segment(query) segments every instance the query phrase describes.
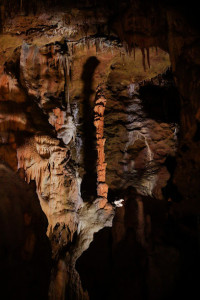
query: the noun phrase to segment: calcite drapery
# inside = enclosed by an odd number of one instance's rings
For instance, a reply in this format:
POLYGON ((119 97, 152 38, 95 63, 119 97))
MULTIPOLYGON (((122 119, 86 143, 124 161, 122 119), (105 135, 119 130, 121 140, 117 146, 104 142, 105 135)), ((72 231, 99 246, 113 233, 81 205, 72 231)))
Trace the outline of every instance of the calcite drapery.
POLYGON ((81 180, 73 170, 69 169, 67 165, 70 158, 68 154, 68 149, 60 146, 59 144, 59 140, 43 135, 36 135, 34 138, 30 139, 22 146, 17 149, 18 163, 18 168, 21 168, 25 170, 25 177, 28 184, 31 180, 35 180, 38 195, 43 210, 48 217, 49 225, 49 231, 54 228, 58 222, 66 224, 70 231, 71 236, 69 240, 71 240, 76 229, 78 219, 77 212, 83 203, 80 194, 80 186, 81 180))

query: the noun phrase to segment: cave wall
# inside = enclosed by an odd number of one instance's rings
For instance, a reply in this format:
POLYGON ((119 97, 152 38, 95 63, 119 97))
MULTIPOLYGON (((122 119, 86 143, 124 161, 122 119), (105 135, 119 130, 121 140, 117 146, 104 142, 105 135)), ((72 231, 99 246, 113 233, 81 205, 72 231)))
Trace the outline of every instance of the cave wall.
MULTIPOLYGON (((177 158, 178 162, 174 177, 174 181, 177 186, 180 193, 184 199, 190 199, 188 202, 183 200, 182 205, 186 205, 192 202, 195 209, 194 214, 199 214, 199 208, 198 193, 197 181, 199 166, 193 169, 192 165, 198 165, 197 151, 198 143, 196 139, 198 135, 198 111, 199 107, 198 102, 199 88, 197 82, 199 67, 197 51, 198 47, 199 32, 198 17, 196 11, 196 7, 193 1, 186 8, 183 4, 181 8, 179 2, 175 2, 174 5, 169 4, 162 7, 149 4, 149 6, 136 0, 132 5, 120 18, 120 22, 116 20, 113 24, 114 28, 121 38, 125 40, 129 46, 136 44, 143 48, 147 48, 152 45, 161 47, 169 52, 174 78, 181 97, 181 111, 180 115, 181 123, 181 129, 179 147, 177 158)), ((189 208, 185 208, 185 213, 189 208)), ((184 210, 184 208, 179 209, 184 210)))
MULTIPOLYGON (((130 249, 137 249, 130 270, 135 268, 135 257, 142 251, 137 269, 141 276, 135 282, 136 274, 132 276, 134 284, 145 284, 145 292, 152 296, 156 287, 153 278, 157 281, 162 268, 168 271, 163 277, 169 277, 179 263, 179 254, 189 262, 194 247, 194 258, 197 259, 197 251, 199 203, 199 185, 197 180, 199 173, 199 121, 198 86, 199 62, 198 56, 199 46, 199 32, 195 23, 196 15, 185 14, 184 6, 180 11, 179 6, 163 3, 163 7, 152 2, 133 1, 128 4, 122 1, 101 3, 88 1, 77 2, 73 8, 66 7, 62 1, 32 2, 20 8, 19 4, 15 7, 11 1, 0 1, 1 13, 0 26, 3 33, 0 37, 1 51, 0 66, 1 115, 0 119, 1 133, 0 157, 28 183, 35 181, 40 204, 48 219, 48 234, 51 240, 54 263, 50 288, 51 299, 64 299, 65 296, 71 299, 88 299, 88 293, 82 289, 79 276, 75 269, 75 262, 89 246, 95 232, 106 226, 111 226, 114 208, 106 200, 96 199, 96 185, 97 179, 96 164, 97 156, 95 139, 96 135, 93 111, 99 86, 103 89, 103 94, 106 101, 104 116, 106 183, 110 188, 107 199, 112 203, 122 197, 125 201, 125 208, 118 208, 113 227, 113 251, 115 274, 120 273, 122 269, 117 264, 121 258, 120 251, 125 251, 125 265, 128 269, 129 262, 125 247, 131 242, 130 249), (180 105, 177 99, 177 91, 172 80, 165 75, 156 76, 163 73, 169 62, 165 53, 151 47, 158 47, 169 52, 174 80, 180 95, 180 105), (151 225, 152 214, 159 214, 160 200, 161 202, 162 218, 155 222, 153 237, 149 233, 151 225), (155 266, 155 260, 161 261, 168 255, 161 268, 155 266), (131 186, 136 189, 129 198, 125 192, 131 186), (175 264, 168 268, 168 258, 176 257, 175 264), (185 242, 190 244, 183 252, 179 251, 185 242), (170 233, 168 237, 163 227, 164 220, 170 233), (159 238, 162 234, 169 240, 166 247, 164 240, 159 238), (169 155, 171 160, 176 167, 170 168, 169 155), (152 208, 148 211, 148 200, 152 208), (173 241, 180 238, 178 245, 173 241), (146 275, 144 279, 141 269, 146 275), (177 124, 180 120, 180 130, 177 124)), ((132 283, 128 284, 122 277, 116 279, 123 287, 119 294, 127 291, 132 296, 132 283)), ((141 285, 135 292, 135 297, 147 297, 141 285)), ((192 287, 192 280, 194 276, 180 277, 192 287)), ((164 286, 158 295, 158 299, 163 299, 163 294, 168 289, 164 286)), ((194 260, 191 267, 184 265, 184 273, 189 267, 189 274, 193 272, 194 260)), ((173 285, 176 280, 175 276, 169 280, 173 285)))

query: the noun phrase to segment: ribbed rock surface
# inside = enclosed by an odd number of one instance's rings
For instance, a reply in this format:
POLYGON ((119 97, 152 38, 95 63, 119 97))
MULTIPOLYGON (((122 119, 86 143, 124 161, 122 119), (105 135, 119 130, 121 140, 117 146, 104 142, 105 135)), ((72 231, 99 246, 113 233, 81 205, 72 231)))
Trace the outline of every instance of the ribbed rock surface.
POLYGON ((111 90, 108 89, 107 102, 105 116, 105 136, 107 140, 105 147, 107 167, 107 183, 111 189, 125 189, 131 185, 135 187, 139 194, 153 196, 159 199, 163 199, 161 188, 166 185, 170 175, 164 165, 165 161, 168 156, 175 156, 177 141, 178 126, 177 128, 178 117, 172 115, 173 108, 171 104, 173 100, 174 111, 179 104, 179 99, 172 80, 169 70, 167 73, 145 81, 137 83, 132 83, 125 87, 117 88, 117 83, 113 81, 111 90))

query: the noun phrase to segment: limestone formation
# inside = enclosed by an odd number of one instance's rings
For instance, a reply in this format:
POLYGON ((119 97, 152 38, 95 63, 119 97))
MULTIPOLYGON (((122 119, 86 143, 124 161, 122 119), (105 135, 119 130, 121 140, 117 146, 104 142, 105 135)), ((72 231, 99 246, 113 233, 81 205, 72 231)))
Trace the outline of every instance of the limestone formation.
POLYGON ((94 111, 95 115, 94 116, 94 124, 96 128, 96 132, 97 154, 98 158, 97 159, 97 197, 101 198, 101 203, 102 208, 103 208, 107 201, 108 187, 106 183, 106 167, 105 158, 104 147, 106 139, 104 137, 104 114, 106 103, 106 99, 101 94, 100 98, 97 91, 97 97, 98 97, 95 104, 94 111))
POLYGON ((199 15, 193 0, 188 4, 138 0, 128 1, 100 0, 90 1, 35 0, 31 1, 0 0, 0 158, 4 163, 0 168, 0 219, 1 227, 0 245, 1 275, 13 299, 36 299, 66 300, 133 299, 162 300, 166 298, 194 298, 198 275, 199 213, 199 172, 200 168, 199 149, 200 119, 199 92, 199 15), (48 240, 51 244, 51 259, 50 263, 48 240), (16 269, 20 270, 18 279, 16 269))

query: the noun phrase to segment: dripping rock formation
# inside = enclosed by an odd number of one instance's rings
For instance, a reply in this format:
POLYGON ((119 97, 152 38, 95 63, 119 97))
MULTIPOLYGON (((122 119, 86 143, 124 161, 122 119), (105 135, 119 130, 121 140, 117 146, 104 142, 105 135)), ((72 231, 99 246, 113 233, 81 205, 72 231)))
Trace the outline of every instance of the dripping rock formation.
POLYGON ((200 203, 199 199, 200 151, 200 108, 199 101, 200 47, 199 42, 200 30, 196 5, 193 0, 186 6, 180 1, 102 0, 81 0, 73 1, 53 0, 31 1, 0 0, 0 226, 0 285, 6 299, 93 300, 103 299, 146 300, 161 300, 185 297, 195 299, 198 292, 199 269, 200 203))

